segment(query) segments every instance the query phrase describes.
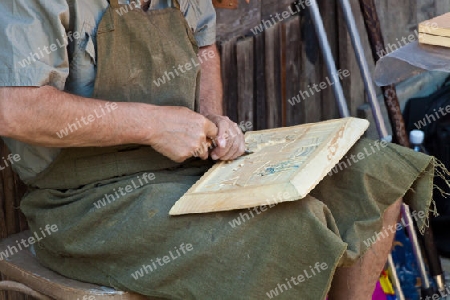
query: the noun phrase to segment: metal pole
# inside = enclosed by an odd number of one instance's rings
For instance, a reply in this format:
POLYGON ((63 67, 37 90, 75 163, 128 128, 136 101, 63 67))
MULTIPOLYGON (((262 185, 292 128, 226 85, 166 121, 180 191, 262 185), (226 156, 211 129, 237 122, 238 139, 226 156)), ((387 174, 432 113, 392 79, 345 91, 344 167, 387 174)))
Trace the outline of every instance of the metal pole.
POLYGON ((336 98, 341 118, 342 117, 349 117, 350 115, 345 97, 343 91, 341 83, 338 76, 338 73, 334 59, 328 40, 318 6, 316 0, 310 0, 310 4, 309 9, 311 17, 313 22, 320 46, 322 50, 326 64, 329 76, 334 79, 334 84, 332 85, 335 97, 336 98))
POLYGON ((389 254, 388 259, 388 265, 390 270, 391 276, 391 280, 393 283, 396 293, 396 295, 395 295, 398 300, 405 300, 405 297, 403 293, 396 269, 395 265, 393 261, 392 254, 389 254))
POLYGON ((430 288, 430 284, 426 270, 423 258, 420 247, 418 243, 416 232, 415 232, 413 220, 411 216, 409 206, 406 204, 402 204, 401 208, 402 216, 407 220, 407 225, 405 225, 407 231, 412 245, 414 255, 415 255, 419 270, 421 275, 422 283, 423 288, 426 289, 430 288))
POLYGON ((340 0, 343 12, 347 25, 355 52, 356 58, 361 71, 361 74, 364 80, 364 84, 367 92, 369 103, 371 106, 374 119, 380 138, 387 141, 392 142, 392 137, 388 133, 381 110, 380 106, 378 102, 375 89, 364 52, 354 17, 351 8, 350 4, 348 0, 340 0))

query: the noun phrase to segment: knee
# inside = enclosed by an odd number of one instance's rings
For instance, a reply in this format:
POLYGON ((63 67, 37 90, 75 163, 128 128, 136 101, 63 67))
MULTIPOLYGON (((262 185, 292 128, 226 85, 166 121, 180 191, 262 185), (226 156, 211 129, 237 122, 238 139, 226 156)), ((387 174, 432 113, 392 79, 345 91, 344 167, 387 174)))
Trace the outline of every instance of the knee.
POLYGON ((398 198, 394 203, 387 207, 387 208, 384 213, 383 218, 386 223, 386 221, 391 222, 395 222, 398 220, 400 213, 400 209, 403 202, 402 198, 398 198))

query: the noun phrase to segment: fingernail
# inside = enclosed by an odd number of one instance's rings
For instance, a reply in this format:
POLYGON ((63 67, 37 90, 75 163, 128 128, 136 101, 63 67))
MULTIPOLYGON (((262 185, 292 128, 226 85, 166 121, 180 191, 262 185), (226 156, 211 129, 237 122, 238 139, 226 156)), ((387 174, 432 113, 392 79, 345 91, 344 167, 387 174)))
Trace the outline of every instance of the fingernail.
POLYGON ((213 160, 217 160, 218 158, 219 157, 215 154, 212 154, 211 157, 213 160))

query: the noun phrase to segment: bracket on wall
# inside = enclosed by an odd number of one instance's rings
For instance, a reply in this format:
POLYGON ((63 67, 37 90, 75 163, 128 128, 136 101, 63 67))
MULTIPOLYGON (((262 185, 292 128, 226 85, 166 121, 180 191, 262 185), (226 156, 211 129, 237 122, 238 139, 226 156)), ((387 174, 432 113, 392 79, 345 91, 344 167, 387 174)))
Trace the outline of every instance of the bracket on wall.
POLYGON ((220 8, 233 9, 237 9, 238 7, 238 0, 213 0, 213 4, 215 8, 220 8))

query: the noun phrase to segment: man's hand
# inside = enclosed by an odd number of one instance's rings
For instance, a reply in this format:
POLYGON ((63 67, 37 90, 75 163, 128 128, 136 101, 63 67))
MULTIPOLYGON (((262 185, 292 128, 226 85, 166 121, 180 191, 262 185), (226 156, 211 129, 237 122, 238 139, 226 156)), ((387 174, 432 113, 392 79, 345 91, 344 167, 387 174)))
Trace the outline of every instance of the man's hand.
POLYGON ((217 147, 211 153, 211 158, 215 160, 232 160, 242 155, 245 150, 245 146, 244 137, 242 132, 236 123, 232 122, 228 117, 223 116, 222 104, 223 95, 223 91, 221 79, 220 60, 220 56, 218 51, 216 45, 212 45, 200 48, 199 56, 203 56, 206 52, 212 58, 204 61, 201 65, 202 72, 200 90, 200 113, 205 116, 215 124, 218 128, 218 134, 216 140, 217 147))
POLYGON ((131 144, 140 144, 152 146, 158 152, 177 162, 182 162, 188 158, 196 155, 204 159, 208 159, 207 137, 215 139, 218 132, 216 125, 205 117, 184 107, 158 106, 141 103, 125 102, 114 103, 115 108, 99 118, 94 117, 95 111, 104 106, 107 102, 100 100, 72 95, 49 86, 39 88, 27 87, 14 87, 0 88, 0 135, 35 145, 47 147, 102 147, 131 144), (92 115, 93 121, 87 124, 82 123, 81 118, 86 118, 92 115), (63 129, 68 133, 63 136, 59 134, 63 129), (74 130, 68 130, 68 126, 77 126, 74 130))
POLYGON ((193 156, 197 156, 203 159, 208 159, 208 145, 206 138, 217 139, 218 129, 215 124, 203 116, 188 109, 183 107, 160 107, 156 113, 157 119, 154 123, 151 137, 150 138, 150 145, 157 151, 176 162, 181 162, 193 156))
POLYGON ((205 116, 210 120, 217 126, 218 130, 216 141, 217 146, 211 153, 211 158, 215 160, 232 160, 242 155, 245 151, 245 143, 244 136, 241 130, 237 124, 231 121, 228 117, 217 115, 209 115, 205 116))

